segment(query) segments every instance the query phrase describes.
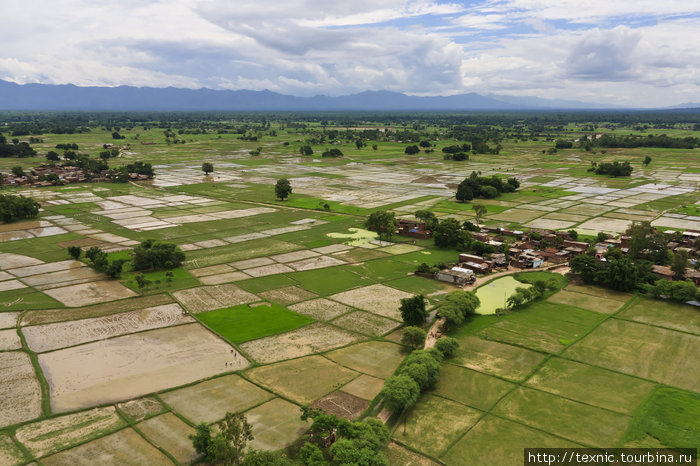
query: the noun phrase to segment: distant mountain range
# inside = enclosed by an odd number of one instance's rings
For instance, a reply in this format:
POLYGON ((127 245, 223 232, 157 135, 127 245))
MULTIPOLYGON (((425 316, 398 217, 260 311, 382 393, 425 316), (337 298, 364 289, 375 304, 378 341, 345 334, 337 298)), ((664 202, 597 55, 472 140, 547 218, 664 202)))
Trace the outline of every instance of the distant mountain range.
MULTIPOLYGON (((619 108, 614 106, 570 100, 558 100, 524 96, 482 95, 471 93, 449 96, 409 96, 401 93, 385 91, 368 91, 352 95, 333 97, 322 95, 311 97, 301 97, 281 94, 268 91, 228 90, 134 87, 129 86, 109 87, 82 87, 71 85, 26 84, 22 85, 0 80, 0 110, 123 111, 347 111, 462 111, 477 110, 506 111, 529 110, 601 110, 619 108)), ((684 108, 698 104, 683 104, 675 108, 684 108)))

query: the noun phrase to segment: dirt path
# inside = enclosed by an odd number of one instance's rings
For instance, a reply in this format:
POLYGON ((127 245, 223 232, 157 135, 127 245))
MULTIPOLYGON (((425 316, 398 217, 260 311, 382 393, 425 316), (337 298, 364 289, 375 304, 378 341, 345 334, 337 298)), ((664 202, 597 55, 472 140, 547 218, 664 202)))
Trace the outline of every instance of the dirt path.
MULTIPOLYGON (((500 272, 477 278, 474 283, 463 287, 462 290, 467 291, 472 291, 485 283, 497 278, 521 272, 547 271, 560 274, 565 276, 570 270, 570 266, 558 264, 544 268, 524 270, 526 269, 513 268, 500 272)), ((443 318, 439 318, 433 323, 428 332, 425 343, 424 349, 428 349, 433 348, 437 340, 442 336, 446 320, 443 318)))

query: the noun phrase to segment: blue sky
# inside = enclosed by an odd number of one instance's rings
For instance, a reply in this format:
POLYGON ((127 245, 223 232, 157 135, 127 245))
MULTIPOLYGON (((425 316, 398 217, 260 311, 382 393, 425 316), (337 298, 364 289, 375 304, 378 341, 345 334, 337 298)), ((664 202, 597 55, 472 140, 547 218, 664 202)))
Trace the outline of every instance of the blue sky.
POLYGON ((265 89, 295 95, 341 95, 368 90, 388 90, 417 95, 447 95, 471 92, 583 100, 630 106, 663 106, 686 102, 700 102, 700 3, 691 1, 539 0, 494 0, 461 2, 386 0, 331 2, 324 0, 51 0, 4 0, 0 28, 0 78, 16 82, 69 83, 80 85, 122 85, 230 89, 265 89))

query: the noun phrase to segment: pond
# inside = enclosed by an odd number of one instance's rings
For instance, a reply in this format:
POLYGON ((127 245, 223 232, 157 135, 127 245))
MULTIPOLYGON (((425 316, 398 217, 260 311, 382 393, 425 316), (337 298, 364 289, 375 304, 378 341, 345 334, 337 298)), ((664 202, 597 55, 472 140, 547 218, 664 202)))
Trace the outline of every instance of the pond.
POLYGON ((521 287, 531 287, 532 285, 520 282, 515 279, 511 276, 506 276, 495 280, 483 285, 476 290, 476 296, 480 299, 481 305, 477 310, 477 314, 485 315, 494 314, 497 308, 501 308, 506 306, 506 301, 511 295, 515 293, 516 288, 521 287))
POLYGON ((327 236, 334 238, 346 239, 345 244, 352 246, 360 246, 375 240, 378 236, 376 232, 358 228, 349 228, 350 233, 328 233, 327 236))

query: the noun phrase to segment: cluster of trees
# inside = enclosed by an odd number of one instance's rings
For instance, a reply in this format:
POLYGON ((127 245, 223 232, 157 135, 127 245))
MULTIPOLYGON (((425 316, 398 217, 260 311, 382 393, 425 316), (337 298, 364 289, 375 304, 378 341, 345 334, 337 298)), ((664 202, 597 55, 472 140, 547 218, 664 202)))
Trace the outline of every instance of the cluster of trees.
POLYGON ((40 205, 32 198, 19 195, 4 194, 0 194, 0 220, 7 223, 18 220, 34 218, 38 216, 40 205))
POLYGON ((620 136, 605 134, 600 138, 592 141, 594 145, 609 148, 622 148, 653 147, 679 149, 692 149, 696 147, 700 147, 700 138, 692 137, 674 138, 664 134, 658 135, 650 134, 646 136, 634 135, 620 136))
POLYGON ((634 260, 631 256, 623 255, 618 249, 612 249, 605 254, 606 261, 598 261, 593 255, 583 254, 572 258, 569 263, 572 272, 580 276, 585 283, 594 284, 620 291, 628 292, 640 288, 643 284, 651 282, 653 278, 652 271, 652 263, 645 260, 634 260))
POLYGON ((616 161, 612 163, 607 162, 603 162, 599 164, 592 162, 592 167, 587 171, 592 171, 599 175, 606 175, 614 177, 623 176, 630 176, 633 170, 632 166, 627 161, 621 162, 616 161))
POLYGON ((381 211, 376 211, 369 215, 369 216, 365 223, 367 229, 377 232, 380 238, 389 242, 396 231, 398 223, 393 212, 385 211, 379 210, 381 211))
POLYGON ((4 135, 0 133, 0 157, 15 157, 20 158, 36 156, 36 151, 26 142, 19 142, 19 140, 15 138, 9 143, 4 135))
POLYGON ((135 173, 141 175, 145 175, 151 178, 156 175, 151 163, 136 161, 135 162, 115 169, 109 176, 112 182, 121 183, 129 182, 131 173, 135 173))
MULTIPOLYGON (((533 282, 531 287, 517 287, 514 294, 507 299, 507 305, 509 309, 514 309, 520 306, 524 305, 541 298, 548 290, 556 290, 558 287, 556 279, 552 278, 548 281, 542 280, 536 280, 533 282)), ((500 312, 497 309, 497 314, 500 312)))
POLYGON ((299 150, 300 154, 304 156, 309 156, 313 155, 314 152, 311 146, 309 145, 302 145, 299 150))
MULTIPOLYGON (((93 268, 108 275, 111 278, 117 278, 122 274, 123 266, 127 261, 122 259, 110 261, 107 253, 104 252, 97 247, 91 247, 85 254, 85 256, 90 262, 93 268)), ((76 260, 80 259, 82 252, 82 248, 75 246, 70 246, 68 249, 68 253, 76 260)))
POLYGON ((63 143, 59 144, 56 144, 55 147, 56 149, 65 150, 63 151, 72 150, 79 150, 79 145, 75 143, 63 143))
POLYGON ((462 325, 466 320, 468 316, 475 314, 476 310, 480 305, 480 301, 474 292, 468 291, 454 291, 447 294, 441 301, 438 311, 438 315, 445 318, 447 322, 453 325, 458 326, 462 325))
POLYGON ((390 436, 388 429, 379 419, 371 418, 361 421, 350 421, 331 414, 326 414, 319 410, 306 407, 302 409, 301 419, 305 421, 309 419, 313 421, 309 431, 309 440, 299 450, 299 459, 301 463, 308 466, 335 465, 357 465, 388 466, 389 462, 382 451, 390 436), (329 446, 327 440, 334 436, 336 440, 329 446))
POLYGON ((495 176, 489 177, 482 177, 476 172, 472 172, 469 177, 465 178, 458 186, 455 196, 458 201, 462 202, 471 200, 475 198, 485 198, 489 199, 497 197, 502 193, 506 193, 513 192, 519 188, 520 184, 516 178, 510 178, 503 180, 495 176))
MULTIPOLYGON (((494 247, 479 240, 475 240, 470 232, 474 226, 471 222, 466 222, 462 223, 450 217, 439 222, 433 231, 433 238, 435 245, 441 248, 452 248, 478 255, 490 254, 494 252, 494 247)), ((504 242, 504 246, 501 251, 508 254, 508 246, 504 242)))
POLYGON ((322 153, 322 157, 329 157, 333 158, 342 157, 343 155, 342 151, 339 150, 341 149, 336 148, 332 148, 328 150, 327 150, 322 153))
POLYGON ((137 271, 170 270, 181 266, 185 259, 185 254, 174 243, 161 242, 157 242, 153 240, 146 240, 134 249, 132 255, 133 269, 137 271))
POLYGON ((643 290, 656 298, 660 298, 664 297, 679 302, 686 302, 691 300, 700 299, 700 292, 695 284, 690 280, 671 281, 660 279, 653 282, 642 286, 643 290))

